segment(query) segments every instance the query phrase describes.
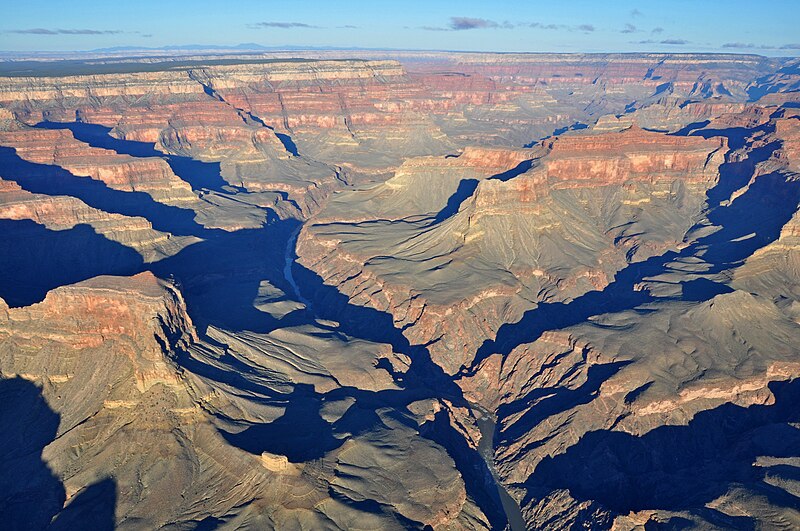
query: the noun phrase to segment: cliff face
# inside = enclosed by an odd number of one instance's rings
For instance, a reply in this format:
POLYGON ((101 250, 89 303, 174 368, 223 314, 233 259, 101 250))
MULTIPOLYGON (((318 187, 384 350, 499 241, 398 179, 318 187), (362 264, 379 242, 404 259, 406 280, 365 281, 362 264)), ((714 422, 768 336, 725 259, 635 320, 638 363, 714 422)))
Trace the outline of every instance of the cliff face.
POLYGON ((178 178, 164 161, 156 158, 143 159, 121 155, 110 150, 91 147, 75 139, 68 130, 38 130, 24 129, 19 131, 0 132, 0 144, 13 148, 22 159, 39 164, 60 167, 79 177, 86 177, 105 183, 109 188, 125 191, 143 191, 164 204, 184 205, 189 204, 197 200, 191 189, 190 184, 178 178))
POLYGON ((110 213, 91 207, 78 199, 70 196, 52 196, 27 192, 14 182, 0 180, 0 219, 21 221, 29 220, 55 231, 70 229, 82 224, 89 225, 98 233, 110 240, 135 249, 147 262, 155 261, 176 253, 197 239, 189 237, 176 236, 152 229, 152 224, 144 217, 133 217, 110 213))
MULTIPOLYGON (((68 521, 100 517, 102 521, 115 521, 115 506, 119 517, 144 517, 149 524, 156 525, 180 506, 173 496, 163 496, 168 492, 176 492, 191 475, 191 466, 180 456, 187 456, 181 445, 203 428, 202 412, 192 404, 189 383, 177 372, 165 353, 191 344, 196 338, 179 293, 147 273, 130 278, 99 277, 83 283, 53 290, 41 304, 0 312, 0 363, 5 398, 23 402, 11 407, 20 414, 19 428, 29 434, 54 476, 50 479, 33 464, 19 461, 6 471, 4 493, 23 497, 36 482, 48 483, 54 499, 42 499, 35 513, 68 521), (31 395, 39 395, 50 422, 42 423, 18 410, 31 395), (96 496, 101 500, 111 499, 111 505, 96 507, 96 516, 80 507, 96 496), (147 515, 138 510, 136 500, 143 500, 152 508, 147 515), (161 457, 157 462, 151 459, 153 450, 161 457), (130 494, 116 497, 116 491, 130 494)), ((189 453, 196 458, 203 453, 198 443, 189 453)))
POLYGON ((128 359, 133 368, 135 382, 140 391, 144 391, 156 383, 176 383, 177 377, 165 363, 162 347, 173 348, 184 347, 196 337, 178 292, 170 290, 150 274, 141 274, 131 278, 100 277, 53 291, 40 304, 8 310, 4 324, 4 343, 13 350, 42 349, 51 351, 48 357, 40 356, 34 365, 22 362, 20 367, 15 366, 14 356, 4 360, 4 372, 13 375, 30 370, 38 376, 45 373, 64 383, 70 379, 70 373, 75 371, 75 353, 62 360, 54 350, 72 350, 78 352, 102 348, 128 359))
MULTIPOLYGON (((231 511, 244 523, 280 527, 296 524, 313 527, 332 521, 342 528, 363 514, 338 500, 343 496, 362 496, 380 484, 379 502, 404 517, 436 526, 454 525, 458 517, 486 524, 478 509, 467 500, 462 481, 449 457, 435 444, 412 438, 408 426, 384 416, 385 426, 368 436, 354 434, 347 442, 336 442, 325 460, 302 462, 268 451, 282 446, 278 439, 264 442, 264 448, 253 455, 247 443, 237 441, 236 434, 250 424, 291 418, 294 408, 313 398, 297 391, 285 407, 261 409, 215 378, 213 371, 203 376, 181 368, 187 356, 198 366, 213 367, 223 352, 246 353, 240 339, 218 332, 214 345, 199 341, 179 290, 147 273, 131 277, 100 277, 51 291, 42 303, 11 309, 0 301, 0 371, 3 396, 24 407, 28 394, 41 394, 42 405, 57 419, 49 440, 46 427, 22 419, 18 427, 38 439, 41 434, 41 458, 55 476, 24 479, 34 466, 21 459, 7 470, 2 483, 8 496, 24 496, 36 481, 48 483, 54 499, 40 505, 37 511, 58 522, 94 518, 84 505, 93 490, 125 493, 108 506, 93 509, 125 528, 125 520, 136 520, 135 527, 186 524, 231 511), (408 459, 424 457, 428 465, 410 471, 404 464, 408 459), (209 502, 207 495, 218 487, 228 494, 209 502), (408 497, 409 488, 425 485, 408 497), (224 351, 215 346, 227 343, 224 351)), ((331 383, 325 384, 322 369, 295 372, 292 377, 336 389, 338 379, 350 386, 349 378, 365 391, 369 383, 349 376, 342 363, 333 362, 331 383)), ((286 331, 273 337, 272 354, 300 349, 295 336, 286 331)), ((323 415, 332 422, 343 415, 350 404, 345 401, 323 415)), ((285 370, 298 359, 266 361, 275 370, 285 370)), ((391 527, 392 517, 368 516, 375 525, 391 527)), ((425 424, 431 405, 419 404, 419 424, 425 424)), ((279 392, 281 384, 267 383, 262 392, 279 392)), ((385 378, 374 382, 378 389, 395 387, 385 378)), ((307 418, 304 429, 315 430, 319 427, 307 418)), ((356 348, 349 355, 361 355, 356 348)))
MULTIPOLYGON (((800 274, 800 214, 794 212, 781 228, 777 239, 754 252, 736 272, 734 282, 737 287, 759 293, 769 297, 791 318, 797 323, 800 316, 800 295, 796 288, 800 274)), ((780 146, 774 153, 772 157, 759 165, 756 170, 763 180, 772 179, 772 191, 777 196, 773 199, 779 201, 779 189, 784 179, 788 180, 790 186, 798 186, 798 155, 800 151, 800 120, 796 109, 787 109, 782 118, 773 120, 775 136, 780 139, 780 146)))
MULTIPOLYGON (((622 133, 567 137, 546 141, 541 155, 527 163, 532 168, 508 179, 486 176, 496 171, 490 164, 502 161, 508 173, 526 156, 534 156, 537 151, 488 154, 469 150, 460 157, 437 162, 465 177, 460 183, 441 179, 436 186, 449 186, 449 192, 431 195, 432 185, 421 191, 420 178, 409 177, 416 171, 427 177, 432 160, 408 163, 380 189, 342 194, 330 204, 335 213, 320 212, 320 224, 304 228, 296 247, 302 263, 360 303, 391 313, 413 343, 425 344, 437 338, 440 342, 432 348, 434 359, 452 373, 471 363, 475 350, 505 322, 518 320, 531 303, 570 299, 592 289, 602 289, 627 262, 638 261, 677 246, 693 219, 700 215, 705 191, 716 183, 726 147, 724 139, 671 137, 630 128, 622 133), (330 224, 340 212, 356 213, 366 205, 391 196, 391 205, 425 206, 414 194, 444 202, 450 193, 457 197, 477 159, 489 165, 475 168, 484 175, 450 210, 416 223, 387 223, 385 210, 368 225, 364 213, 352 223, 330 224)), ((408 210, 401 213, 389 211, 390 218, 407 219, 431 212, 408 210)))
MULTIPOLYGON (((576 124, 591 124, 604 115, 612 116, 633 110, 642 126, 675 128, 729 111, 746 98, 745 89, 754 78, 778 66, 771 61, 751 56, 586 55, 582 56, 454 54, 428 57, 424 54, 404 67, 394 60, 282 61, 274 58, 257 64, 175 68, 162 72, 138 72, 85 76, 6 78, 0 84, 0 103, 27 121, 80 119, 116 128, 114 133, 130 140, 163 143, 168 152, 188 149, 193 157, 218 161, 220 154, 228 154, 229 163, 223 162, 223 174, 230 183, 240 185, 242 176, 266 189, 263 176, 275 157, 284 159, 295 149, 318 160, 347 168, 351 174, 369 176, 390 171, 409 156, 442 155, 469 144, 504 145, 510 140, 521 145, 576 124), (274 133, 290 138, 293 147, 286 148, 274 133), (573 88, 568 98, 563 95, 563 87, 573 88), (261 159, 261 165, 241 165, 261 159), (645 110, 666 105, 667 109, 645 110)), ((299 172, 316 175, 311 181, 318 185, 322 176, 301 168, 299 172)))
POLYGON ((591 136, 574 135, 545 142, 550 152, 545 164, 549 176, 554 180, 578 182, 585 181, 587 185, 600 186, 635 181, 653 182, 680 179, 690 185, 698 184, 706 186, 717 178, 717 170, 727 147, 724 137, 704 142, 698 138, 665 135, 647 132, 634 126, 618 134, 591 136))
POLYGON ((780 110, 763 124, 751 126, 741 147, 728 151, 717 188, 709 191, 709 200, 721 200, 687 236, 681 252, 667 257, 663 269, 622 270, 613 283, 593 297, 588 294, 560 306, 536 308, 493 345, 478 369, 462 378, 462 386, 477 400, 485 401, 498 411, 500 467, 529 506, 522 508, 531 526, 562 526, 565 521, 624 527, 684 519, 699 527, 717 516, 727 523, 732 505, 773 525, 796 521, 799 514, 779 501, 768 502, 770 517, 755 508, 766 492, 789 479, 776 468, 762 474, 760 468, 773 466, 773 455, 788 455, 781 448, 761 446, 761 437, 775 437, 795 417, 789 410, 796 388, 797 361, 796 259, 792 240, 799 192, 790 156, 797 122, 783 117, 789 110, 780 110), (749 465, 725 457, 712 467, 702 465, 703 456, 718 455, 720 437, 725 437, 749 465), (577 326, 560 327, 597 313, 601 307, 606 310, 577 326), (693 496, 681 495, 690 482, 693 496), (721 512, 714 515, 703 513, 708 507, 721 512), (703 284, 697 292, 687 286, 703 284), (580 314, 572 321, 563 315, 580 314))

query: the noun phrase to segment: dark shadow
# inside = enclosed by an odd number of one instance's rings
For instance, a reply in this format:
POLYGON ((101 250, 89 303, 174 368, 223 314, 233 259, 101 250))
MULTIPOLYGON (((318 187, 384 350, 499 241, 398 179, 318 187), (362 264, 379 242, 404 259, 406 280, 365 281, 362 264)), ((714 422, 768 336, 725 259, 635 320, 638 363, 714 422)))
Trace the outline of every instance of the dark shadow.
POLYGON ((71 284, 100 275, 133 275, 143 270, 142 257, 135 251, 96 233, 90 225, 77 225, 73 228, 61 231, 52 231, 30 220, 10 220, 0 219, 0 279, 0 295, 11 307, 26 306, 43 300, 48 291, 60 286, 71 284))
POLYGON ((309 316, 294 312, 279 319, 259 310, 253 306, 261 283, 267 281, 285 291, 287 300, 291 298, 292 288, 283 275, 284 251, 292 230, 298 222, 273 220, 269 225, 258 229, 243 229, 233 232, 225 232, 185 248, 177 254, 150 265, 149 269, 160 278, 172 278, 179 283, 188 308, 199 331, 204 332, 208 324, 234 331, 248 331, 267 333, 279 327, 308 322, 309 316))
POLYGON ((572 131, 588 129, 589 125, 577 121, 572 124, 555 129, 551 135, 546 136, 539 140, 534 140, 528 143, 523 146, 525 148, 531 148, 543 140, 557 136, 561 135, 569 131, 572 131))
POLYGON ((190 71, 190 77, 202 85, 205 94, 226 105, 235 110, 244 123, 249 124, 255 123, 272 131, 281 143, 286 151, 294 156, 299 156, 296 144, 288 134, 275 132, 275 128, 256 115, 252 112, 235 106, 227 101, 210 85, 199 77, 194 75, 190 71))
POLYGON ((448 413, 443 410, 435 415, 434 420, 426 423, 420 429, 420 434, 447 449, 449 454, 456 464, 456 467, 461 474, 470 497, 479 501, 479 505, 489 520, 492 529, 505 529, 509 519, 506 515, 501 502, 497 485, 486 463, 469 445, 461 434, 452 429, 448 413))
POLYGON ((28 380, 14 378, 0 380, 0 479, 0 520, 2 528, 11 531, 24 531, 47 528, 51 520, 62 508, 66 497, 64 488, 59 480, 50 470, 42 458, 43 448, 55 439, 60 421, 59 415, 51 409, 44 399, 39 388, 28 380))
MULTIPOLYGON (((391 404, 398 411, 401 405, 425 398, 447 399, 458 407, 471 407, 452 378, 433 362, 426 345, 412 345, 395 324, 391 314, 351 303, 348 297, 334 287, 326 285, 317 274, 295 263, 295 276, 303 290, 303 295, 312 301, 316 316, 339 322, 337 330, 349 336, 391 345, 394 351, 408 355, 412 366, 402 375, 386 367, 402 390, 372 393, 349 388, 338 389, 326 395, 330 399, 351 396, 357 400, 344 417, 334 425, 335 432, 348 433, 359 432, 369 426, 370 418, 377 420, 374 410, 391 404)), ((503 528, 508 519, 499 503, 494 479, 477 450, 468 446, 463 438, 448 421, 440 419, 420 430, 421 435, 441 445, 455 463, 464 480, 467 493, 491 522, 496 523, 498 528, 503 528)), ((399 417, 399 421, 410 422, 399 417)))
POLYGON ((55 196, 71 196, 79 199, 88 205, 105 212, 131 216, 145 217, 152 224, 154 229, 178 235, 188 235, 203 236, 213 231, 205 229, 194 220, 195 215, 193 211, 166 205, 155 201, 149 194, 142 192, 121 191, 110 188, 103 182, 86 177, 79 177, 56 165, 42 164, 30 162, 20 157, 13 148, 0 146, 0 171, 3 179, 15 182, 24 190, 34 193, 55 196))
POLYGON ((655 91, 651 98, 662 94, 669 93, 673 92, 673 82, 665 82, 657 86, 655 91))
POLYGON ((193 529, 193 531, 214 531, 224 524, 225 524, 225 520, 211 516, 209 516, 199 521, 193 529))
POLYGON ((367 499, 355 500, 338 492, 331 490, 329 494, 331 498, 343 504, 365 513, 386 516, 390 518, 396 523, 398 528, 409 530, 422 530, 426 531, 431 529, 429 525, 423 527, 422 523, 410 519, 399 513, 394 512, 388 507, 384 507, 376 501, 371 499, 367 499))
POLYGON ((275 132, 275 136, 280 140, 287 152, 294 156, 299 156, 298 149, 295 143, 292 138, 288 134, 275 132))
MULTIPOLYGON (((418 424, 404 411, 407 404, 425 398, 446 398, 459 407, 469 407, 458 386, 431 360, 426 346, 411 345, 390 314, 351 304, 348 298, 307 270, 295 265, 296 278, 316 311, 298 310, 278 319, 252 306, 262 282, 267 281, 285 292, 294 301, 293 288, 284 276, 285 251, 299 222, 280 220, 271 212, 265 227, 232 232, 205 229, 194 222, 193 212, 156 203, 148 194, 114 191, 101 182, 75 176, 60 167, 25 162, 11 148, 0 148, 0 166, 5 176, 32 192, 76 197, 103 211, 147 218, 156 229, 175 234, 192 234, 204 239, 155 264, 143 265, 138 253, 100 237, 90 229, 82 226, 66 231, 48 231, 32 222, 11 222, 1 234, 13 236, 5 244, 9 250, 26 242, 28 250, 15 258, 15 252, 5 252, 5 270, 16 270, 18 277, 6 276, 5 291, 14 292, 19 287, 17 303, 31 302, 32 296, 41 297, 50 289, 102 274, 132 274, 147 268, 162 278, 173 279, 182 291, 189 311, 202 336, 211 325, 235 332, 251 331, 265 333, 282 327, 313 323, 317 317, 341 323, 324 333, 386 343, 411 359, 411 369, 401 374, 386 366, 401 389, 373 392, 343 386, 328 393, 318 393, 309 385, 297 385, 290 394, 280 394, 262 383, 260 369, 226 352, 212 365, 186 351, 175 353, 174 360, 182 367, 211 380, 232 385, 253 395, 251 399, 285 407, 284 414, 273 422, 248 424, 240 433, 222 433, 230 443, 255 454, 266 451, 285 456, 293 462, 314 461, 342 444, 347 438, 383 427, 377 409, 392 407, 397 420, 416 430, 418 424), (338 421, 329 424, 319 413, 325 401, 352 397, 356 401, 338 421)), ((504 523, 505 516, 492 497, 497 497, 493 479, 479 453, 464 443, 463 438, 449 422, 440 421, 429 434, 442 444, 465 476, 467 493, 493 522, 504 523)), ((151 145, 112 138, 105 127, 86 124, 60 124, 52 127, 67 127, 83 142, 134 156, 161 156, 151 145)), ((86 500, 110 500, 113 494, 104 483, 85 491, 86 500)), ((62 516, 65 526, 85 505, 76 498, 73 511, 62 516)), ((192 181, 195 187, 217 186, 213 183, 192 181)), ((515 171, 524 172, 529 166, 524 164, 515 171)), ((512 178, 508 171, 496 178, 512 178)), ((215 341, 206 335, 203 339, 215 345, 215 341)))
POLYGON ((706 127, 710 122, 708 119, 703 121, 695 122, 688 124, 679 130, 671 134, 678 136, 686 136, 690 135, 694 131, 706 127))
POLYGON ((509 180, 530 170, 533 164, 533 159, 523 161, 513 168, 501 173, 493 175, 486 180, 499 180, 504 182, 509 180))
MULTIPOLYGON (((463 202, 472 197, 479 183, 478 179, 470 178, 472 179, 462 179, 459 183, 457 190, 449 197, 445 206, 436 215, 431 222, 430 226, 437 224, 454 215, 458 212, 463 202)), ((531 169, 534 160, 526 160, 521 162, 516 166, 504 172, 487 177, 486 180, 494 180, 507 181, 524 173, 531 169)))
MULTIPOLYGON (((700 412, 685 426, 660 426, 639 437, 622 432, 601 430, 587 433, 563 454, 543 459, 524 485, 530 489, 525 503, 555 489, 568 489, 571 495, 579 501, 594 500, 618 514, 649 509, 660 509, 674 511, 704 511, 706 504, 724 494, 733 486, 742 485, 766 497, 770 504, 780 507, 800 508, 800 498, 764 482, 766 473, 781 474, 773 467, 755 466, 757 456, 796 457, 800 444, 800 430, 791 424, 799 421, 800 381, 775 382, 768 385, 776 398, 774 406, 755 405, 745 408, 728 403, 712 410, 700 412)), ((732 517, 720 513, 701 515, 719 520, 718 524, 743 529, 753 529, 755 522, 746 517, 732 517)))
MULTIPOLYGON (((774 74, 767 74, 759 78, 746 89, 748 96, 748 102, 753 102, 757 101, 766 95, 785 91, 791 83, 791 78, 776 78, 774 74)), ((792 65, 785 65, 775 73, 794 76, 800 74, 800 62, 792 65)))
POLYGON ((120 139, 113 137, 110 133, 112 129, 101 125, 82 122, 41 122, 34 127, 44 129, 57 130, 62 129, 69 130, 76 139, 87 144, 92 147, 111 150, 119 154, 127 155, 139 158, 149 158, 153 157, 165 160, 175 174, 181 179, 189 184, 193 190, 213 190, 219 192, 243 191, 243 189, 231 185, 221 176, 220 162, 204 162, 189 157, 169 154, 156 150, 154 143, 150 143, 120 139))
POLYGON ((271 423, 255 424, 238 433, 221 432, 224 438, 230 443, 253 454, 260 454, 264 452, 286 456, 290 462, 296 463, 322 458, 328 452, 342 445, 345 441, 333 437, 331 425, 320 416, 321 398, 314 392, 313 385, 297 384, 292 392, 285 396, 283 403, 286 409, 283 415, 271 423))
POLYGON ((734 291, 730 286, 704 278, 700 278, 693 280, 681 283, 682 292, 681 299, 685 301, 700 302, 709 300, 718 295, 726 293, 730 293, 734 291))
MULTIPOLYGON (((463 375, 472 375, 481 361, 496 353, 506 356, 519 345, 536 341, 545 331, 556 330, 584 322, 592 316, 632 309, 657 299, 647 291, 637 289, 637 285, 644 280, 670 271, 670 263, 699 254, 708 265, 703 275, 711 276, 740 264, 758 249, 777 239, 783 226, 791 219, 800 200, 800 183, 777 173, 759 176, 747 191, 725 206, 721 206, 722 202, 748 182, 757 163, 768 159, 779 146, 778 141, 754 150, 744 161, 727 162, 720 167, 719 183, 707 192, 708 218, 719 230, 696 240, 679 252, 671 251, 640 262, 631 263, 616 274, 613 281, 601 291, 590 291, 568 302, 544 303, 525 313, 518 323, 507 323, 500 327, 494 340, 487 339, 478 350, 471 366, 462 370, 463 375)), ((727 290, 709 280, 701 281, 691 279, 688 286, 680 288, 691 300, 699 302, 727 290)), ((731 135, 738 137, 741 133, 735 129, 731 135)))
POLYGON ((602 384, 630 362, 615 362, 613 363, 593 365, 587 371, 586 382, 574 389, 564 387, 538 388, 522 399, 500 407, 498 411, 498 417, 503 418, 528 407, 529 409, 511 424, 501 430, 499 440, 505 442, 515 440, 529 431, 550 416, 590 402, 596 398, 602 384), (534 407, 529 406, 535 403, 534 407))
POLYGON ((439 211, 431 223, 431 225, 439 223, 456 214, 463 202, 471 197, 477 188, 479 181, 476 179, 462 179, 459 183, 457 190, 449 197, 446 206, 439 211))
MULTIPOLYGON (((193 212, 160 205, 146 194, 115 191, 96 181, 77 177, 60 168, 23 162, 11 148, 0 148, 0 168, 27 189, 41 193, 71 195, 103 210, 146 217, 156 228, 178 234, 195 234, 205 240, 148 267, 159 276, 177 281, 201 333, 211 324, 234 332, 251 331, 266 333, 277 328, 315 322, 316 317, 340 323, 328 332, 391 345, 394 351, 408 356, 412 364, 406 373, 398 373, 387 364, 383 365, 401 389, 374 393, 344 386, 328 393, 317 393, 311 385, 298 385, 288 394, 278 393, 259 383, 257 370, 227 353, 217 361, 224 369, 206 363, 183 351, 175 359, 185 369, 258 395, 260 400, 285 407, 284 414, 273 422, 249 425, 239 433, 222 433, 230 443, 258 455, 265 451, 285 456, 292 462, 312 461, 339 447, 346 438, 383 427, 377 409, 390 406, 401 412, 404 405, 423 398, 447 399, 457 407, 470 407, 456 382, 431 360, 427 345, 411 345, 390 314, 350 303, 349 298, 310 271, 295 264, 293 270, 305 297, 312 301, 313 311, 296 310, 280 320, 252 307, 261 282, 266 280, 285 291, 291 300, 293 288, 283 276, 284 253, 298 222, 278 220, 273 214, 265 227, 228 232, 203 229, 193 221, 193 212), (325 401, 352 397, 356 401, 340 420, 328 423, 319 412, 325 401)), ((710 220, 721 229, 676 252, 668 253, 625 267, 605 290, 588 293, 567 303, 544 303, 524 315, 520 322, 501 326, 495 340, 485 342, 476 354, 476 364, 492 353, 508 354, 517 344, 533 341, 545 331, 576 324, 601 313, 631 309, 655 299, 647 292, 634 288, 643 279, 668 271, 671 261, 701 253, 710 266, 709 274, 727 269, 775 238, 796 207, 800 189, 780 175, 762 175, 746 192, 726 207, 719 206, 749 178, 757 161, 766 160, 778 146, 774 144, 754 151, 747 160, 724 165, 719 185, 709 193, 710 220)), ((442 413, 419 431, 445 448, 464 478, 467 492, 496 527, 502 528, 507 519, 498 501, 493 477, 478 452, 467 445, 462 436, 442 413)), ((593 399, 601 383, 622 367, 612 364, 590 368, 587 383, 575 390, 538 390, 519 404, 536 404, 500 436, 507 441, 553 414, 593 399)), ((76 226, 77 237, 59 244, 47 238, 71 231, 37 233, 29 239, 36 242, 34 256, 46 256, 52 248, 75 262, 45 264, 65 270, 48 283, 51 287, 114 271, 117 263, 84 264, 73 247, 86 240, 90 257, 98 234, 76 226)), ((150 145, 114 139, 105 131, 68 125, 89 141, 135 156, 165 156, 150 145)), ((681 284, 682 298, 703 301, 727 288, 704 278, 681 284)), ((434 223, 451 216, 474 191, 472 180, 463 180, 434 223)), ((506 181, 531 169, 533 161, 524 161, 515 168, 489 178, 506 181)), ((746 144, 753 130, 728 132, 732 145, 746 144)), ((124 254, 118 260, 134 272, 144 267, 124 254)), ((192 187, 218 186, 222 193, 231 192, 215 181, 195 181, 192 187)), ((109 494, 87 489, 87 499, 101 499, 109 494)), ((17 267, 39 267, 29 257, 17 267)), ((19 224, 2 233, 20 234, 19 224)), ((411 426, 413 421, 400 415, 397 419, 411 426)), ((115 255, 109 248, 96 252, 115 255)))
MULTIPOLYGON (((176 360, 182 366, 198 374, 260 395, 268 403, 286 408, 282 416, 271 423, 251 424, 239 433, 222 432, 228 442, 257 455, 264 451, 285 456, 292 462, 306 462, 324 458, 326 453, 340 446, 348 438, 383 427, 377 412, 379 408, 392 407, 394 411, 402 411, 409 403, 425 398, 446 397, 456 404, 468 406, 455 382, 431 361, 426 347, 410 345, 400 329, 395 327, 391 315, 369 308, 352 305, 347 297, 330 286, 325 286, 317 274, 295 265, 297 282, 303 286, 304 295, 313 302, 316 313, 300 312, 299 320, 316 317, 335 320, 341 324, 329 333, 391 344, 395 351, 407 354, 412 360, 411 369, 404 374, 393 374, 402 389, 374 392, 348 387, 341 387, 327 393, 317 393, 311 385, 297 385, 290 394, 279 394, 245 376, 253 373, 253 368, 243 365, 232 356, 225 355, 220 361, 231 369, 223 370, 205 364, 188 353, 180 353, 176 360), (320 416, 320 408, 325 401, 349 398, 355 398, 354 403, 339 420, 330 424, 320 416)), ((487 497, 487 493, 497 491, 481 487, 493 478, 475 449, 454 447, 454 443, 444 448, 459 466, 477 467, 485 473, 476 484, 471 480, 476 474, 463 472, 468 493, 493 521, 502 521, 505 517, 487 497)), ((461 437, 448 422, 437 430, 437 441, 458 441, 461 437)), ((397 420, 415 429, 417 424, 406 415, 396 414, 397 420)))
POLYGON ((76 531, 81 530, 104 531, 114 531, 116 521, 115 512, 117 497, 115 480, 107 478, 82 489, 55 518, 48 531, 76 531))
MULTIPOLYGON (((58 166, 33 163, 22 159, 12 148, 0 147, 0 166, 3 178, 14 181, 27 191, 54 196, 63 195, 77 198, 90 206, 106 212, 146 218, 155 229, 178 235, 195 235, 205 240, 185 248, 176 255, 146 266, 138 252, 96 234, 90 226, 82 225, 63 231, 51 231, 30 221, 1 221, 0 248, 10 251, 0 256, 0 270, 5 272, 8 282, 0 283, 0 294, 12 307, 40 301, 50 289, 101 275, 130 275, 149 269, 162 278, 175 279, 180 283, 191 313, 202 332, 210 324, 236 331, 245 330, 268 332, 279 326, 301 323, 299 314, 291 314, 280 321, 253 307, 260 283, 266 279, 290 294, 290 288, 283 275, 283 252, 290 233, 297 225, 297 221, 279 221, 271 210, 268 214, 269 225, 259 229, 244 229, 233 232, 205 228, 194 221, 195 212, 155 202, 147 193, 112 190, 102 182, 76 176, 58 166)), ((114 139, 115 149, 138 156, 152 147, 146 144, 114 139)))

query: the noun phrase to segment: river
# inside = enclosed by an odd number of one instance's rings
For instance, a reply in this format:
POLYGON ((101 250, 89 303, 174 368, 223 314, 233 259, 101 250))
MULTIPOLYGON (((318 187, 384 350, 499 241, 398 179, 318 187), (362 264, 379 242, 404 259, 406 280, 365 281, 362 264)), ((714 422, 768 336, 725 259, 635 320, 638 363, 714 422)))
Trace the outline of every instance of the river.
POLYGON ((486 463, 497 487, 498 494, 504 511, 508 521, 508 525, 511 531, 526 531, 526 525, 519 505, 502 484, 494 466, 494 439, 496 423, 493 415, 487 411, 473 404, 473 410, 476 414, 478 427, 481 433, 481 438, 478 448, 479 453, 486 463))
POLYGON ((308 310, 312 310, 311 302, 303 296, 294 278, 292 269, 295 259, 295 244, 303 225, 299 225, 292 233, 287 243, 284 256, 284 268, 283 270, 285 278, 292 288, 297 301, 298 301, 305 305, 308 310))

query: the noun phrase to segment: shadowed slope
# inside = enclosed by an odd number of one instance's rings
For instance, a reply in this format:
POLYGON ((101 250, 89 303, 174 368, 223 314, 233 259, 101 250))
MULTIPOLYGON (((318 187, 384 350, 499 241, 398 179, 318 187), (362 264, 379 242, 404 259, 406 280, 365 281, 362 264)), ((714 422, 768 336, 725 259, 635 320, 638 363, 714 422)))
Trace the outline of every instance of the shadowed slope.
MULTIPOLYGON (((742 407, 730 404, 699 413, 685 426, 660 426, 639 437, 625 433, 612 431, 595 431, 585 435, 562 455, 544 458, 526 484, 530 491, 528 497, 555 489, 568 489, 571 495, 580 500, 596 500, 619 515, 644 509, 662 509, 674 511, 703 510, 704 506, 740 484, 766 497, 774 506, 800 509, 800 498, 764 481, 768 474, 796 476, 799 470, 790 465, 786 471, 756 464, 758 456, 795 457, 800 443, 800 430, 791 424, 800 421, 796 405, 800 395, 800 382, 795 381, 769 384, 776 398, 775 405, 742 407)), ((756 522, 746 517, 724 517, 728 521, 720 524, 744 528, 754 528, 756 522)))
MULTIPOLYGON (((671 264, 683 258, 699 256, 709 264, 704 275, 713 275, 740 264, 755 251, 778 238, 781 229, 794 213, 800 200, 800 183, 779 174, 762 175, 740 196, 727 206, 716 206, 747 182, 756 163, 766 160, 779 147, 779 143, 773 142, 752 152, 745 160, 735 163, 728 163, 721 167, 719 183, 708 192, 709 221, 720 229, 699 239, 679 252, 672 251, 640 262, 632 263, 617 273, 613 281, 601 291, 591 291, 571 301, 562 303, 540 303, 536 308, 525 313, 519 322, 501 326, 494 340, 486 340, 477 351, 472 366, 461 373, 471 375, 482 360, 495 353, 506 355, 519 345, 536 341, 544 332, 578 324, 593 316, 630 309, 656 299, 648 291, 635 288, 645 279, 670 271, 671 264)), ((706 300, 729 289, 706 281, 691 280, 682 289, 690 300, 699 301, 706 300)))

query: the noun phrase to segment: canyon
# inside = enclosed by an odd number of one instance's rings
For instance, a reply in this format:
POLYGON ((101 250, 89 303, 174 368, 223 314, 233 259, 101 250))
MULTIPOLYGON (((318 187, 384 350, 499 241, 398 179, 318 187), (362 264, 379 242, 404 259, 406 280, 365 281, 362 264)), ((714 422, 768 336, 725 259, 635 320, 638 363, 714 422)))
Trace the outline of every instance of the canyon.
POLYGON ((0 458, 0 519, 11 529, 630 529, 681 528, 791 529, 800 526, 800 119, 800 60, 738 54, 545 54, 314 50, 131 58, 112 56, 74 61, 0 62, 0 458))

